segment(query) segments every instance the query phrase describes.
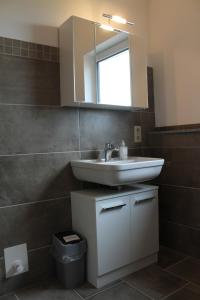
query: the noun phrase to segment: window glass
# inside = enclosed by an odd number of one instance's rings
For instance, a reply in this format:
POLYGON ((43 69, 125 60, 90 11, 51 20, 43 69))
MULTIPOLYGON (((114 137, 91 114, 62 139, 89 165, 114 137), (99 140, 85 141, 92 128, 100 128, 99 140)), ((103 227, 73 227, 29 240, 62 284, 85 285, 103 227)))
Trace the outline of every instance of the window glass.
POLYGON ((129 50, 127 49, 119 53, 113 55, 97 62, 98 78, 98 102, 101 104, 105 104, 127 106, 131 106, 131 102, 130 71, 130 65, 129 50))

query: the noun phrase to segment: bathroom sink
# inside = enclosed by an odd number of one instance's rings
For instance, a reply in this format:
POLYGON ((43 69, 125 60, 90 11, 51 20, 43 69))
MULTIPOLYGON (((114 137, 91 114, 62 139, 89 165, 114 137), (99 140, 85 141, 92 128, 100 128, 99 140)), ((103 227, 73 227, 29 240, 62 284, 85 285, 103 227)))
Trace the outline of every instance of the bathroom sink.
POLYGON ((164 163, 164 159, 159 158, 139 157, 128 157, 128 160, 121 160, 113 159, 109 161, 105 162, 105 160, 94 160, 96 159, 88 160, 77 160, 71 161, 72 169, 75 177, 80 180, 102 184, 112 186, 124 185, 134 183, 142 182, 146 181, 151 180, 159 175, 161 171, 162 167, 164 163))

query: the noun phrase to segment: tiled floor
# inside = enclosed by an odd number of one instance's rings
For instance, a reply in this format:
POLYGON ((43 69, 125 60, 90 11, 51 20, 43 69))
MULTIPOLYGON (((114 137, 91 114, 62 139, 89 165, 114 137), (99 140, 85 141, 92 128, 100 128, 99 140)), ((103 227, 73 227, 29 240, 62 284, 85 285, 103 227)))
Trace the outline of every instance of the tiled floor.
POLYGON ((0 300, 78 300, 82 299, 101 300, 165 300, 200 300, 200 261, 169 249, 161 247, 159 255, 159 261, 158 263, 137 272, 113 284, 101 289, 95 289, 90 284, 86 283, 81 287, 74 290, 66 290, 61 287, 60 284, 54 281, 41 283, 29 288, 19 290, 14 294, 0 297, 0 300))

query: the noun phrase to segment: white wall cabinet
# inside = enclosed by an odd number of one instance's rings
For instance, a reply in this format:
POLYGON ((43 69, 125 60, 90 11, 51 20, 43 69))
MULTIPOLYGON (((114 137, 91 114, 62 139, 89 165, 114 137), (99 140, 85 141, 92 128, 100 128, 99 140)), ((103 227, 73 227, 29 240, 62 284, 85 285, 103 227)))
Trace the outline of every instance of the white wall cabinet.
POLYGON ((111 282, 127 275, 156 261, 158 249, 158 206, 157 187, 146 185, 136 185, 120 191, 107 189, 89 190, 85 190, 71 193, 72 207, 72 219, 73 229, 83 235, 87 240, 88 245, 87 266, 87 278, 90 283, 97 287, 101 287, 111 282))
POLYGON ((61 106, 76 106, 101 108, 130 110, 134 108, 148 108, 147 68, 147 58, 145 44, 141 37, 119 30, 107 31, 101 28, 101 24, 75 16, 71 16, 68 20, 61 25, 59 29, 60 72, 61 106), (120 60, 121 54, 127 52, 126 60, 120 60), (112 62, 115 57, 115 63, 112 62), (102 70, 102 64, 105 66, 102 70))

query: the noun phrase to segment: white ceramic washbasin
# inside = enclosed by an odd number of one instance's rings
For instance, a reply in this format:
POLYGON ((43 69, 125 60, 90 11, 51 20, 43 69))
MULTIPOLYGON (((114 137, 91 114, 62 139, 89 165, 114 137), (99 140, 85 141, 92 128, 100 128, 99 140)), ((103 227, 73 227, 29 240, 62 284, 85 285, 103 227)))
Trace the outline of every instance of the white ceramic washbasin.
POLYGON ((112 186, 123 185, 151 180, 159 175, 161 171, 162 167, 164 163, 164 159, 159 158, 139 157, 128 157, 128 160, 119 160, 113 159, 107 162, 104 160, 77 160, 71 161, 72 169, 75 177, 80 180, 102 184, 112 186))

